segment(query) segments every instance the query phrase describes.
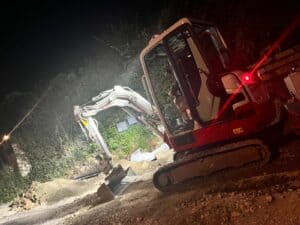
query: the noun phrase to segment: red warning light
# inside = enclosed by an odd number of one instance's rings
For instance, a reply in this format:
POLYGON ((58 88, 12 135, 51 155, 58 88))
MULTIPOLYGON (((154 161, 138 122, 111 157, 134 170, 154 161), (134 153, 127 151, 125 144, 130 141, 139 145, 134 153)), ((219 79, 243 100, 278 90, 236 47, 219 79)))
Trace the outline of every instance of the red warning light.
POLYGON ((241 80, 243 84, 250 84, 254 83, 254 77, 252 73, 245 73, 241 75, 241 80))

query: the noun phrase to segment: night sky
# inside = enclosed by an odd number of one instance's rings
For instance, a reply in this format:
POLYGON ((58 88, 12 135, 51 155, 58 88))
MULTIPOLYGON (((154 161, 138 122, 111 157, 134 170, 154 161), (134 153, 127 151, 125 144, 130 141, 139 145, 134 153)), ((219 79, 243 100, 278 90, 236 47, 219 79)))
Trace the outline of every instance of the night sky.
MULTIPOLYGON (((41 81, 46 82, 60 72, 66 72, 72 68, 77 68, 84 58, 88 57, 92 57, 100 53, 94 47, 100 44, 92 37, 99 35, 107 24, 111 24, 124 20, 128 21, 138 15, 146 23, 151 23, 151 18, 157 16, 160 10, 167 4, 173 3, 173 1, 127 1, 123 0, 73 1, 54 1, 56 0, 32 1, 9 1, 6 3, 1 3, 0 10, 1 23, 0 48, 0 72, 1 78, 0 95, 0 99, 7 93, 14 91, 29 91, 41 81)), ((260 5, 260 0, 256 2, 260 5)), ((288 9, 285 14, 289 14, 288 9)), ((299 4, 296 0, 295 5, 299 4)), ((265 6, 269 7, 267 3, 265 6)))
POLYGON ((149 10, 153 12, 159 8, 154 4, 144 8, 143 1, 138 2, 134 1, 101 0, 97 1, 56 1, 45 0, 43 1, 10 1, 0 7, 1 26, 0 45, 0 71, 1 77, 0 98, 5 94, 12 91, 29 91, 34 85, 38 85, 39 81, 46 81, 60 72, 66 72, 68 69, 76 67, 86 57, 91 57, 97 54, 94 46, 99 45, 93 37, 101 33, 104 26, 109 23, 114 23, 125 19, 129 19, 138 13, 146 15, 149 10))

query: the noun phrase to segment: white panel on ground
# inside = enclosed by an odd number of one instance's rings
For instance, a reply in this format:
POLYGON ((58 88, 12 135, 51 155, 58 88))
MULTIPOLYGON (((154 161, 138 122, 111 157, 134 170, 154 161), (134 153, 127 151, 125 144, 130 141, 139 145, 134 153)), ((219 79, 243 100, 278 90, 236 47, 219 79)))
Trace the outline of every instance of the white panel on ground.
POLYGON ((117 128, 119 132, 121 132, 127 130, 128 128, 127 122, 123 121, 118 123, 117 124, 117 128))
POLYGON ((130 125, 134 124, 138 122, 135 117, 131 116, 128 116, 127 119, 129 125, 130 125))

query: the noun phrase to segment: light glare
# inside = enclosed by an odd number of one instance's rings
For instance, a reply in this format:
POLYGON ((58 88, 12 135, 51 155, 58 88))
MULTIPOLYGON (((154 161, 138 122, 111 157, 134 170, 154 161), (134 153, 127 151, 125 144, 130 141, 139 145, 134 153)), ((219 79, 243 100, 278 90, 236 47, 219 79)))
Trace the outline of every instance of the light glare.
POLYGON ((6 141, 11 138, 10 137, 9 135, 4 135, 3 137, 3 141, 6 141))

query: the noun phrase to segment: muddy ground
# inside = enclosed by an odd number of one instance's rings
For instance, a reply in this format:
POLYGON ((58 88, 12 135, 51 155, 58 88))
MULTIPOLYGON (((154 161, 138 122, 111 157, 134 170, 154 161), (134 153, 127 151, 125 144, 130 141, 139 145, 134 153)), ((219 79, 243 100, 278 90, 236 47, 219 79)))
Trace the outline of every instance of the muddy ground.
MULTIPOLYGON (((152 174, 156 167, 167 162, 171 157, 171 152, 146 166, 145 162, 141 165, 146 168, 144 173, 140 173, 135 180, 125 191, 122 195, 116 196, 114 200, 104 203, 102 198, 94 191, 80 197, 67 198, 62 201, 35 207, 31 210, 23 211, 9 215, 1 215, 0 223, 8 225, 19 224, 49 224, 80 225, 87 224, 92 225, 96 224, 111 225, 129 225, 133 224, 146 225, 167 225, 192 224, 215 225, 227 224, 286 225, 296 225, 300 223, 300 141, 296 141, 281 150, 280 158, 274 159, 272 163, 263 169, 250 172, 246 171, 229 175, 220 176, 201 183, 194 181, 169 193, 162 193, 154 188, 151 180, 152 174)), ((87 182, 95 183, 100 182, 99 178, 94 178, 87 182)), ((138 168, 138 164, 134 165, 138 168)), ((98 186, 90 186, 95 188, 98 186)))

